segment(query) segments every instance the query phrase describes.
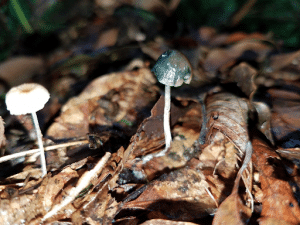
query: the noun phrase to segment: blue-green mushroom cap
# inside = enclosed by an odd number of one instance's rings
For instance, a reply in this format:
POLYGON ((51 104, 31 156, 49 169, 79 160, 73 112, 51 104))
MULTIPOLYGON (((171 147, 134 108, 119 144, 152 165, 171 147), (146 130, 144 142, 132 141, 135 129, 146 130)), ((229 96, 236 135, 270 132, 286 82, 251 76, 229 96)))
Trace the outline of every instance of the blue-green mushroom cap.
POLYGON ((191 65, 189 61, 183 54, 176 50, 168 50, 161 55, 152 69, 152 71, 156 76, 159 82, 165 85, 176 87, 180 86, 184 83, 189 84, 191 80, 192 76, 192 69, 191 65))

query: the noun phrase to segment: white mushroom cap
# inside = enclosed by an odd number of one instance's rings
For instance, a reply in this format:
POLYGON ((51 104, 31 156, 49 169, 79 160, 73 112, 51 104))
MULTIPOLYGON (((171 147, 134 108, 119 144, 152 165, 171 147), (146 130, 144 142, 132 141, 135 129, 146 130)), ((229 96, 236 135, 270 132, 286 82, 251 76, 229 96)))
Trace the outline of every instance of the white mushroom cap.
POLYGON ((21 115, 29 113, 37 112, 37 111, 42 109, 47 101, 49 100, 50 96, 48 90, 44 87, 38 84, 32 83, 26 83, 12 88, 6 95, 6 102, 7 108, 13 116, 14 115, 21 115))

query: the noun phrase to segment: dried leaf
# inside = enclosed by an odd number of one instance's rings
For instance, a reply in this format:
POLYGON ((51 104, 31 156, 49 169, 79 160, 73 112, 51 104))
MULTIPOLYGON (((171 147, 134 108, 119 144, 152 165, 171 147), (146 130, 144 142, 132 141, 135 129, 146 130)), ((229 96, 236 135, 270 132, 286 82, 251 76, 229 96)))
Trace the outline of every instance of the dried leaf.
POLYGON ((247 143, 246 155, 242 166, 238 173, 238 174, 235 180, 234 185, 232 192, 228 198, 224 201, 222 203, 219 207, 217 213, 216 213, 213 221, 213 225, 220 225, 225 224, 240 225, 247 224, 249 219, 251 216, 251 209, 245 206, 240 197, 238 193, 240 180, 243 172, 246 168, 251 159, 252 153, 252 146, 250 142, 247 143))
MULTIPOLYGON (((199 158, 203 172, 210 169, 210 174, 213 170, 213 175, 217 174, 218 176, 222 176, 222 178, 229 179, 235 176, 237 172, 236 164, 238 164, 238 160, 237 155, 238 151, 233 144, 224 134, 219 131, 217 131, 211 139, 209 144, 203 149, 199 158)), ((227 183, 231 185, 232 179, 227 183)))
POLYGON ((122 210, 130 209, 133 210, 145 210, 153 216, 155 211, 159 217, 182 221, 189 221, 207 216, 209 211, 211 211, 216 207, 215 202, 211 197, 206 190, 210 190, 213 196, 218 196, 219 194, 214 187, 209 185, 205 180, 205 176, 199 171, 195 171, 194 169, 184 168, 170 173, 170 174, 162 176, 160 179, 153 182, 146 187, 146 188, 138 198, 125 204, 122 208, 122 210))
POLYGON ((268 92, 271 95, 273 108, 272 109, 272 116, 271 121, 272 131, 276 139, 284 143, 284 147, 290 148, 291 147, 295 147, 299 146, 298 138, 298 134, 300 125, 299 116, 299 112, 300 103, 299 105, 300 96, 298 93, 299 88, 295 86, 288 86, 286 91, 283 87, 280 89, 269 89, 268 92))
POLYGON ((249 140, 247 127, 248 111, 248 103, 243 99, 239 98, 232 94, 228 93, 218 93, 211 96, 206 99, 207 111, 206 117, 207 123, 207 141, 209 141, 212 133, 213 129, 217 129, 230 139, 234 144, 241 152, 245 152, 247 144, 249 140))
POLYGON ((89 132, 95 130, 98 132, 103 131, 116 125, 126 134, 130 135, 135 131, 139 121, 145 116, 141 112, 151 104, 156 98, 157 90, 154 85, 156 81, 151 72, 147 69, 141 69, 136 71, 116 73, 103 76, 95 80, 77 97, 75 97, 70 100, 63 106, 61 115, 56 120, 50 127, 47 132, 47 135, 57 138, 69 138, 73 137, 84 136, 89 132), (128 123, 133 124, 133 126, 127 126, 128 123), (119 121, 128 121, 126 124, 119 121))
POLYGON ((300 160, 300 148, 287 148, 283 149, 277 149, 276 152, 280 154, 279 155, 290 160, 300 160))
POLYGON ((257 88, 257 87, 254 81, 255 77, 257 74, 257 70, 248 64, 244 62, 241 63, 233 68, 230 72, 230 77, 225 80, 227 82, 236 82, 238 87, 251 99, 252 99, 252 97, 257 88))
POLYGON ((261 217, 259 220, 259 224, 263 225, 276 224, 284 224, 295 225, 300 223, 300 209, 297 201, 294 196, 292 189, 288 181, 288 176, 282 163, 279 156, 268 146, 265 143, 258 139, 254 139, 253 144, 254 153, 253 154, 253 162, 255 167, 259 173, 259 180, 261 184, 261 188, 264 194, 262 204, 262 208, 261 217))
POLYGON ((45 65, 42 57, 31 57, 21 56, 19 57, 11 58, 0 64, 0 72, 1 76, 0 77, 12 86, 20 85, 21 84, 27 82, 31 79, 33 75, 37 74, 41 74, 43 73, 45 69, 45 65))
POLYGON ((173 221, 169 220, 157 219, 151 219, 153 220, 149 220, 141 224, 142 225, 196 225, 196 223, 186 222, 173 221))
POLYGON ((300 51, 295 51, 295 52, 283 54, 279 54, 275 55, 270 58, 270 64, 268 69, 266 70, 269 72, 273 72, 278 71, 289 65, 293 63, 294 60, 300 57, 300 51))
MULTIPOLYGON (((164 103, 164 97, 161 96, 154 106, 151 111, 151 116, 143 121, 139 127, 136 135, 132 137, 130 146, 127 148, 131 151, 127 151, 127 155, 130 152, 132 158, 150 153, 151 152, 152 154, 154 150, 162 148, 164 143, 163 117, 164 103)), ((177 105, 171 103, 170 122, 171 127, 176 123, 178 119, 186 113, 190 106, 193 102, 188 103, 188 105, 180 106, 180 102, 177 102, 177 105)))
POLYGON ((225 71, 229 66, 233 65, 240 56, 246 51, 251 51, 249 50, 256 52, 258 55, 258 61, 261 61, 266 58, 267 54, 271 51, 272 48, 263 43, 264 42, 253 40, 243 40, 226 49, 214 49, 209 52, 204 62, 203 61, 203 66, 206 71, 214 73, 218 71, 219 70, 225 71))
POLYGON ((273 136, 271 132, 271 111, 268 105, 262 102, 252 102, 252 104, 255 108, 257 113, 258 120, 257 127, 268 139, 273 145, 275 144, 274 141, 273 136))
POLYGON ((252 148, 248 135, 247 124, 248 105, 246 101, 235 96, 229 93, 219 93, 206 98, 207 106, 207 113, 206 117, 207 121, 207 128, 208 132, 207 136, 207 140, 210 140, 212 134, 214 129, 218 130, 229 138, 245 157, 244 161, 236 179, 235 182, 232 193, 220 206, 214 219, 213 224, 245 224, 247 220, 251 215, 251 211, 248 207, 244 206, 238 194, 239 184, 243 172, 251 160, 252 148))

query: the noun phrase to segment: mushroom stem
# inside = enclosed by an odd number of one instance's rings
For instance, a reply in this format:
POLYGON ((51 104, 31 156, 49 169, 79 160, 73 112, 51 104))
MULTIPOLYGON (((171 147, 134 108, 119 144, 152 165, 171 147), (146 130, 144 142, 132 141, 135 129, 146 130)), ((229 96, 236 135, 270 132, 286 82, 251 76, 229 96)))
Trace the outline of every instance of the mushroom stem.
POLYGON ((171 96, 171 86, 169 85, 165 85, 165 97, 164 114, 164 125, 165 143, 165 150, 166 150, 170 147, 172 139, 171 135, 170 122, 170 114, 171 96))
POLYGON ((42 176, 45 176, 47 174, 46 161, 45 157, 45 153, 42 140, 42 135, 39 124, 37 117, 36 112, 32 112, 31 114, 33 119, 33 121, 37 135, 39 149, 40 149, 41 164, 42 170, 42 176))

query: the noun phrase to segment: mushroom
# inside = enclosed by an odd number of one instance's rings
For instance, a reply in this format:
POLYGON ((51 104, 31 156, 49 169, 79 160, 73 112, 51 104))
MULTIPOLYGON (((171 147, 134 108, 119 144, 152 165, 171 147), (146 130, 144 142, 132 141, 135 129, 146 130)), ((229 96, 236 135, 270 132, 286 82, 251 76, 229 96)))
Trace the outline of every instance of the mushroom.
POLYGON ((164 124, 165 146, 165 150, 161 152, 155 156, 163 156, 167 150, 170 146, 172 140, 170 126, 170 116, 171 94, 171 86, 176 87, 180 86, 184 83, 189 84, 191 80, 192 76, 192 66, 188 60, 183 54, 176 50, 168 50, 161 55, 152 69, 152 71, 156 76, 159 82, 165 85, 165 95, 164 118, 164 124))
POLYGON ((36 113, 37 111, 42 109, 47 101, 50 99, 50 95, 46 88, 38 84, 32 83, 26 83, 12 88, 6 95, 6 104, 8 109, 12 115, 23 115, 29 113, 31 113, 33 119, 33 123, 37 134, 38 143, 40 151, 41 161, 42 173, 44 177, 47 173, 46 164, 44 149, 42 139, 42 134, 39 125, 36 113))

